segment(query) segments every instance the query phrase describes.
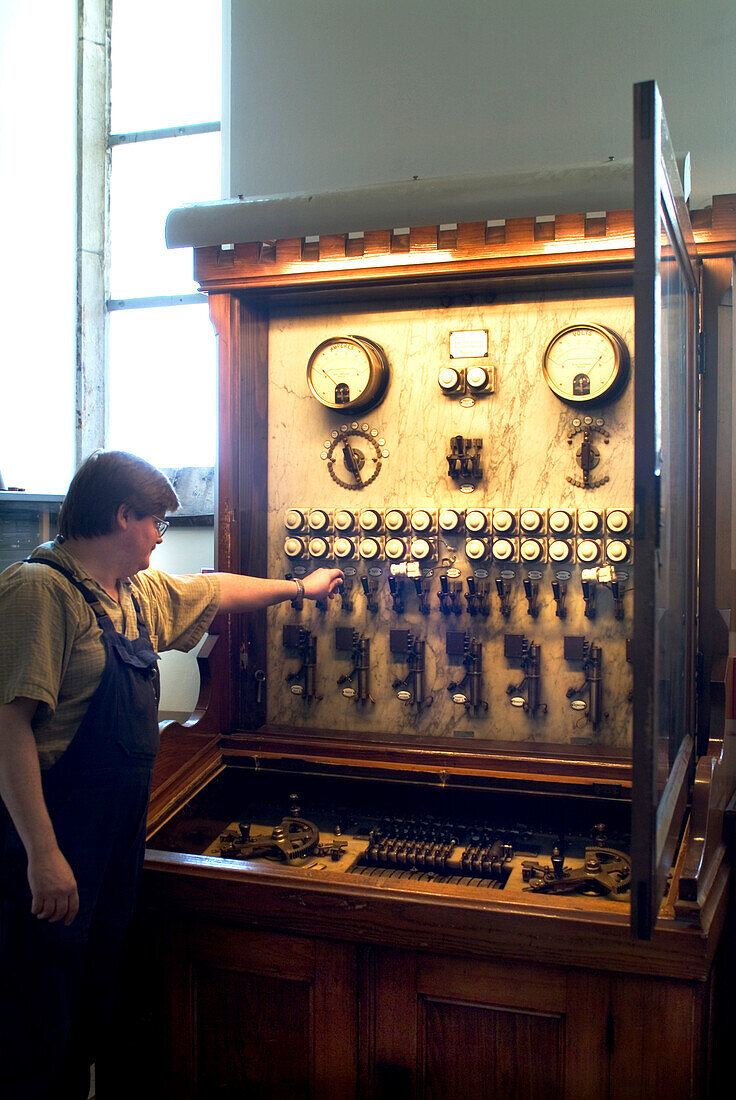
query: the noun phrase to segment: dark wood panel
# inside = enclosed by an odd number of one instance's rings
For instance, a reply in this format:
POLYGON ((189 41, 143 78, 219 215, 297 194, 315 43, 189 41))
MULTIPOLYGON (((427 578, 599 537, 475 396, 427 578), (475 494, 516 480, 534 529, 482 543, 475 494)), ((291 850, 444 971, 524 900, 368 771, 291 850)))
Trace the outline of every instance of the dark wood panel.
POLYGON ((251 1095, 263 1100, 282 1100, 287 1096, 296 1100, 307 1100, 311 1095, 311 1081, 313 1074, 311 989, 307 983, 226 969, 224 964, 219 967, 195 964, 193 976, 194 995, 197 1095, 200 1100, 251 1095))
POLYGON ((685 1100, 708 1095, 707 1066, 701 1059, 703 1033, 707 1024, 708 986, 631 977, 612 981, 611 1006, 613 1025, 609 1100, 630 1100, 634 1097, 649 1098, 666 1097, 670 1100, 685 1100))
POLYGON ((511 1100, 518 1097, 527 1100, 554 1100, 564 1095, 563 1061, 564 1020, 558 1016, 441 1001, 423 1000, 422 1009, 419 1095, 427 1100, 446 1100, 459 1096, 466 1100, 484 1100, 496 1096, 511 1100))

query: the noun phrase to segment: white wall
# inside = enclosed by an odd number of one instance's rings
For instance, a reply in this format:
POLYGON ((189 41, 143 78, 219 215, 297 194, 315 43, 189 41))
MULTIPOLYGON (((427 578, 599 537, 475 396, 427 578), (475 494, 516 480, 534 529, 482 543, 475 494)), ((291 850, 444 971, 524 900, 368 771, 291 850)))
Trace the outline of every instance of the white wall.
POLYGON ((76 296, 75 245, 77 3, 73 0, 0 0, 0 205, 3 276, 0 294, 0 468, 6 484, 41 492, 64 493, 73 472, 76 296))
MULTIPOLYGON (((214 564, 214 527, 181 528, 173 527, 168 530, 162 543, 156 550, 151 563, 152 567, 174 574, 198 573, 204 568, 212 568, 214 564)), ((199 647, 187 654, 173 651, 163 654, 160 666, 161 676, 161 690, 160 711, 170 715, 189 715, 195 707, 199 693, 200 680, 196 657, 199 647)))
MULTIPOLYGON (((693 206, 705 206, 713 194, 736 191, 736 94, 734 84, 736 45, 736 4, 731 0, 566 0, 455 0, 454 5, 444 0, 229 0, 232 49, 229 75, 225 70, 225 165, 229 164, 230 196, 338 189, 411 178, 487 172, 530 172, 631 158, 632 85, 655 78, 661 88, 675 149, 693 155, 693 206)), ((565 193, 565 178, 550 180, 550 195, 565 193)), ((553 208, 526 213, 559 213, 553 208)), ((632 205, 625 195, 620 206, 632 205)))

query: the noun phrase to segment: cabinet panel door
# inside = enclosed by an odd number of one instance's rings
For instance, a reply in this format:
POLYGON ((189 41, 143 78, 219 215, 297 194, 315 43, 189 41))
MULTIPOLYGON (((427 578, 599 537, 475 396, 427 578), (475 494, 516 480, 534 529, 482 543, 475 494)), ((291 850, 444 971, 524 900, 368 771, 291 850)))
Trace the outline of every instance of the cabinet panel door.
POLYGON ((606 1096, 607 1084, 605 1045, 608 987, 605 979, 567 974, 563 971, 514 963, 482 962, 382 951, 377 954, 375 971, 374 1096, 386 1098, 401 1094, 429 1100, 454 1097, 470 1100, 519 1097, 544 1100, 553 1098, 606 1096))
POLYGON ((341 1100, 355 1095, 357 1056, 357 1003, 355 950, 344 945, 284 935, 202 925, 179 929, 169 960, 169 990, 167 1040, 172 1077, 168 1085, 168 1096, 200 1100, 251 1095, 263 1100, 309 1100, 313 1098, 341 1100))

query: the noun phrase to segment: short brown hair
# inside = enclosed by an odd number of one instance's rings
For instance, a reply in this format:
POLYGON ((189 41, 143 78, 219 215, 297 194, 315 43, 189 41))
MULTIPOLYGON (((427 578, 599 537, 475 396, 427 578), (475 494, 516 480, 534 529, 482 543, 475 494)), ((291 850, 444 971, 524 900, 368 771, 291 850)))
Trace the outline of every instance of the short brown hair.
POLYGON ((59 533, 62 538, 91 538, 108 534, 113 530, 118 508, 127 503, 139 517, 152 514, 161 517, 168 511, 173 512, 179 507, 179 500, 171 484, 162 472, 141 458, 123 451, 97 451, 88 457, 73 477, 59 513, 59 533))

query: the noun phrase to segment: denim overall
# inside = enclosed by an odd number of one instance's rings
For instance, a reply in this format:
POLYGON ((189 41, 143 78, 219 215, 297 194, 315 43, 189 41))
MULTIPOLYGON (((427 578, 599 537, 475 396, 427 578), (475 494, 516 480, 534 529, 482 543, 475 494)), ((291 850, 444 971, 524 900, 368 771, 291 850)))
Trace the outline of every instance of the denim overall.
POLYGON ((119 633, 94 594, 57 563, 42 559, 31 559, 60 571, 82 594, 98 619, 106 655, 102 678, 77 731, 62 757, 42 775, 43 791, 60 850, 72 868, 79 892, 80 911, 70 926, 32 917, 25 850, 4 806, 0 802, 0 1097, 16 1100, 48 1100, 52 1097, 87 1099, 90 1065, 94 1061, 113 1007, 118 964, 127 927, 132 917, 144 854, 145 829, 153 766, 159 743, 157 716, 158 659, 134 597, 139 637, 132 640, 119 633))

